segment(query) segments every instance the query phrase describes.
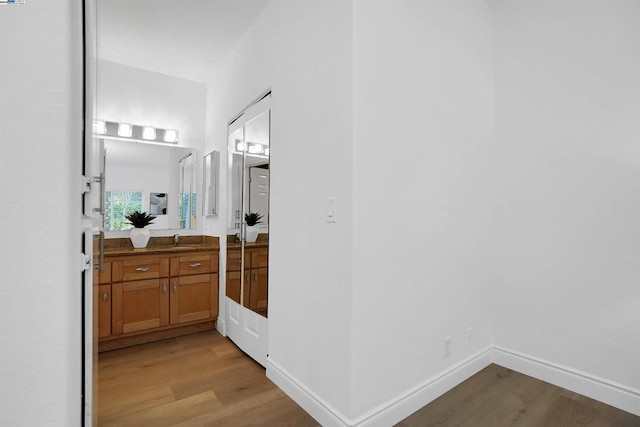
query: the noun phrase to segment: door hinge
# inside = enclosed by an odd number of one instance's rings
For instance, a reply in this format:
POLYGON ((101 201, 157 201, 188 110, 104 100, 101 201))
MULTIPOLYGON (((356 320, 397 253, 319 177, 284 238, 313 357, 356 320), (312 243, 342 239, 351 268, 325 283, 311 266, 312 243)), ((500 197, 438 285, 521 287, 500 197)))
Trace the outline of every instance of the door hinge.
POLYGON ((84 253, 81 253, 81 271, 86 271, 90 269, 91 269, 92 259, 91 261, 91 256, 84 253))
POLYGON ((92 177, 82 176, 83 186, 83 193, 87 193, 92 191, 93 187, 93 183, 95 183, 104 184, 105 176, 104 178, 104 173, 99 174, 101 175, 94 176, 92 177))
POLYGON ((83 175, 82 177, 83 187, 82 185, 83 190, 83 194, 91 192, 92 188, 92 183, 93 183, 92 179, 88 177, 83 175))

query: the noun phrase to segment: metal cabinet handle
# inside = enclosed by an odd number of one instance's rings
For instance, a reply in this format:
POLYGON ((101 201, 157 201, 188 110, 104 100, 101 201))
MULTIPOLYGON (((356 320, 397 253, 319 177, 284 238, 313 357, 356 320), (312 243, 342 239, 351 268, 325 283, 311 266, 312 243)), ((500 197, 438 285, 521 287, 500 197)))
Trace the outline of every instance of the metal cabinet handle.
POLYGON ((193 268, 201 267, 203 265, 200 263, 193 263, 195 264, 190 264, 190 267, 193 268))
POLYGON ((162 289, 162 293, 165 294, 166 294, 168 290, 167 288, 167 284, 163 284, 162 289))
POLYGON ((145 272, 149 270, 149 267, 139 267, 135 269, 137 270, 135 271, 144 272, 145 272))
POLYGON ((256 273, 258 272, 254 273, 254 280, 257 281, 258 279, 258 273, 256 273))
POLYGON ((108 291, 105 290, 103 293, 103 294, 102 298, 103 302, 107 302, 109 297, 108 291))
POLYGON ((176 293, 177 293, 177 283, 174 283, 173 286, 173 292, 176 293))

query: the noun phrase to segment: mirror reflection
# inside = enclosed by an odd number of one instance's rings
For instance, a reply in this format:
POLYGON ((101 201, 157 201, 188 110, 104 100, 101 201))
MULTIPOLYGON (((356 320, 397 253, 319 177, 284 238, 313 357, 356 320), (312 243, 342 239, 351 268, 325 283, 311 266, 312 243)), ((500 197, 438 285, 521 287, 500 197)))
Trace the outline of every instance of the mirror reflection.
POLYGON ((148 144, 106 139, 104 143, 106 155, 105 162, 106 177, 105 188, 105 231, 129 230, 131 226, 124 217, 134 211, 145 211, 157 217, 148 229, 166 229, 195 228, 197 199, 196 190, 196 152, 189 148, 148 144))
POLYGON ((260 315, 267 317, 268 307, 268 264, 269 242, 270 140, 270 111, 268 106, 269 95, 248 109, 239 119, 230 125, 228 143, 229 160, 228 195, 228 210, 227 281, 226 294, 228 298, 260 315))
POLYGON ((158 216, 159 215, 167 215, 168 198, 166 193, 151 193, 150 197, 149 214, 158 216))

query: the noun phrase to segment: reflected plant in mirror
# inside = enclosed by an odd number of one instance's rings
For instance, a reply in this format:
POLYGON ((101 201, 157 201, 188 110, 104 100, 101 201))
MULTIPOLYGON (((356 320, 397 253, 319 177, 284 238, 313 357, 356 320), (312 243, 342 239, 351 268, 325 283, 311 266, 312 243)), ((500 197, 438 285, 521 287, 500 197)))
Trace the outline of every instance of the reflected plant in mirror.
POLYGON ((258 213, 248 213, 250 214, 245 214, 245 220, 248 226, 254 226, 257 224, 262 223, 261 219, 263 218, 263 215, 262 215, 258 213))

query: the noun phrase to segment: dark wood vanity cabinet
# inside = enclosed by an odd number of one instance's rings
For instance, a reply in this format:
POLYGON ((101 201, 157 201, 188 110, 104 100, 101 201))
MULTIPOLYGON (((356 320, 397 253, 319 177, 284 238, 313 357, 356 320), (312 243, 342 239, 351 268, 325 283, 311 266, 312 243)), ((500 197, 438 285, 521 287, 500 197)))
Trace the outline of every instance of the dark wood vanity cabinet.
MULTIPOLYGON (((98 308, 98 336, 102 350, 112 349, 145 341, 144 333, 151 340, 183 334, 177 328, 197 325, 207 321, 213 329, 218 313, 218 287, 219 255, 217 251, 183 252, 177 253, 167 253, 144 255, 122 255, 111 257, 105 263, 105 272, 93 274, 99 286, 96 304, 98 308), (124 339, 136 336, 134 341, 124 339)), ((185 329, 183 333, 192 333, 198 329, 185 329)))
MULTIPOLYGON (((245 286, 242 290, 243 294, 242 305, 264 316, 267 316, 268 286, 268 246, 259 246, 255 247, 247 246, 245 250, 244 279, 245 286)), ((241 270, 241 252, 240 248, 228 248, 227 253, 226 295, 239 304, 241 303, 240 292, 241 294, 241 275, 243 274, 241 270)))
POLYGON ((93 321, 94 325, 94 334, 100 338, 104 338, 111 335, 111 315, 112 303, 111 280, 111 262, 106 262, 101 273, 98 269, 94 270, 93 285, 96 289, 93 295, 94 299, 93 307, 94 311, 93 321))
POLYGON ((218 254, 198 254, 194 253, 172 258, 170 262, 171 270, 170 284, 171 288, 170 301, 170 324, 175 325, 214 318, 218 317, 218 254))

